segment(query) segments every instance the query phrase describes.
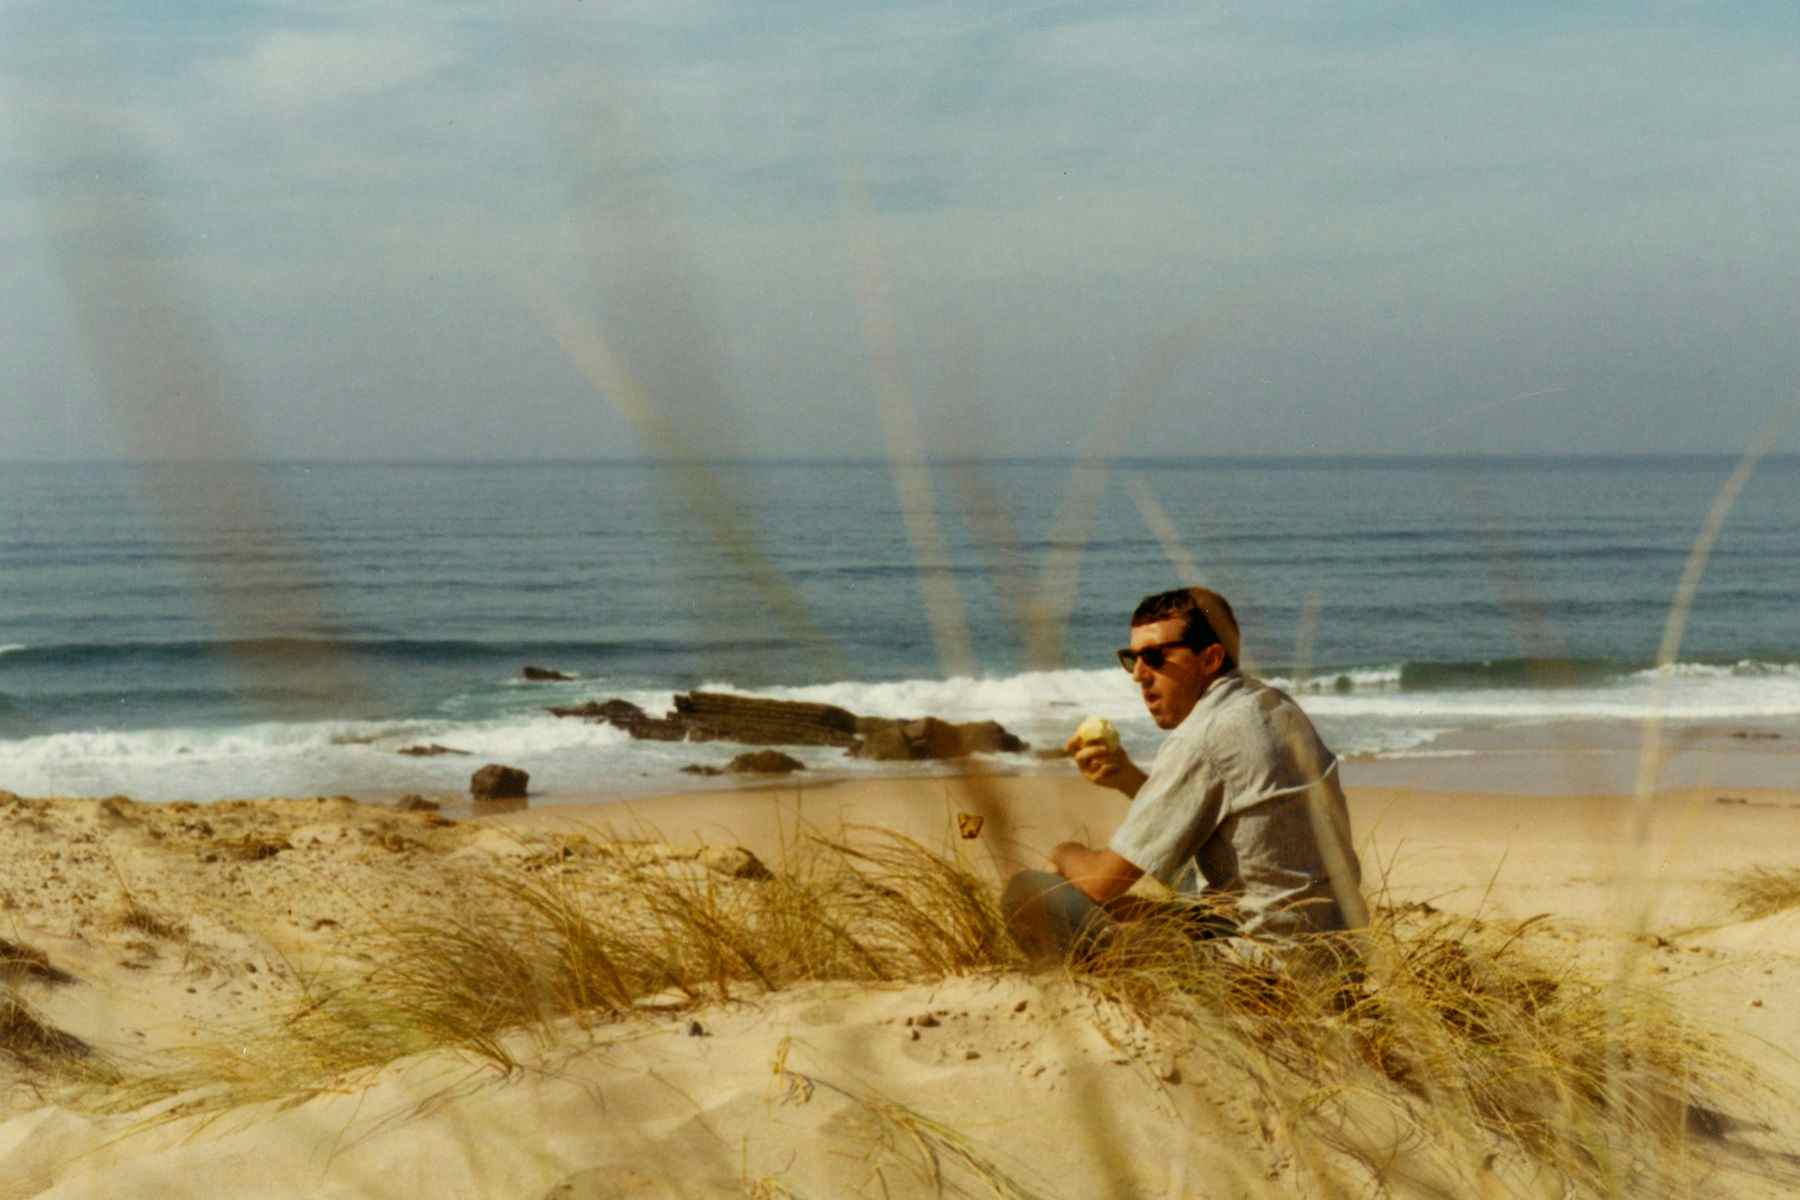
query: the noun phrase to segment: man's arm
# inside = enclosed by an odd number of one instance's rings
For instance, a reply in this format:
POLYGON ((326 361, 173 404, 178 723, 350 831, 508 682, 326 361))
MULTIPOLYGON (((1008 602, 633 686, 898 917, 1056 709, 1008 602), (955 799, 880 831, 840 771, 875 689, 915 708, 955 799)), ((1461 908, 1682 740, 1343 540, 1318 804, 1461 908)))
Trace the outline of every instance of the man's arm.
MULTIPOLYGON (((1050 856, 1051 867, 1097 903, 1105 904, 1124 894, 1144 872, 1111 849, 1094 849, 1078 842, 1064 842, 1054 848, 1050 856)), ((1083 776, 1092 783, 1119 791, 1134 798, 1148 777, 1115 742, 1083 742, 1078 735, 1071 737, 1065 746, 1083 776)))
POLYGON ((1095 850, 1077 842, 1064 842, 1055 847, 1050 857, 1052 867, 1096 903, 1105 904, 1124 894, 1143 873, 1141 869, 1110 849, 1095 850))

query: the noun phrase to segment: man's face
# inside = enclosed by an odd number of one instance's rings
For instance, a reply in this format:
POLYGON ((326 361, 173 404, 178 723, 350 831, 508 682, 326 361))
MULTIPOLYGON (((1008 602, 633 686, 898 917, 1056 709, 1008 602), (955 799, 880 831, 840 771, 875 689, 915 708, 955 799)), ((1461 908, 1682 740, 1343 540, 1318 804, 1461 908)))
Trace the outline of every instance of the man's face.
POLYGON ((1140 658, 1131 676, 1139 687, 1148 712, 1160 729, 1174 729, 1187 717, 1211 681, 1222 671, 1224 654, 1223 647, 1214 644, 1198 652, 1186 645, 1169 645, 1179 642, 1185 633, 1186 618, 1175 617, 1131 628, 1129 645, 1134 651, 1154 646, 1165 646, 1161 668, 1154 670, 1140 658))

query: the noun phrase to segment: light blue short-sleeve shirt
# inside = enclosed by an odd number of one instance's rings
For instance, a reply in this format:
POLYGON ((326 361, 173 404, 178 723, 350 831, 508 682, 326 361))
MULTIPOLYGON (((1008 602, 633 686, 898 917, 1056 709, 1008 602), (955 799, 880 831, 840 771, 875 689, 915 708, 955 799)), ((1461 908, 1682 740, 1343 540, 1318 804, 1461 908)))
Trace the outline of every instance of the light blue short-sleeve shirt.
POLYGON ((1328 864, 1336 857, 1348 878, 1338 881, 1353 893, 1361 882, 1336 760, 1299 706, 1280 690, 1234 670, 1215 679, 1183 722, 1166 737, 1109 848, 1149 875, 1178 890, 1230 898, 1245 935, 1271 937, 1346 928, 1328 864))

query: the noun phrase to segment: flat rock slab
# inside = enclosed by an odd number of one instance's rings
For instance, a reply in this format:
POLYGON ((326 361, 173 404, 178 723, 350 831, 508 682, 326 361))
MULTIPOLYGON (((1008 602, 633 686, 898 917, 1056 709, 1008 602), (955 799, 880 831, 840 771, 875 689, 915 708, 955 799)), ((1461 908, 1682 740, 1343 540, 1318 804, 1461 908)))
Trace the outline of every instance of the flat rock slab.
POLYGON ((607 722, 640 739, 701 742, 723 741, 762 746, 802 745, 839 747, 854 756, 880 761, 954 759, 977 753, 1015 753, 1030 747, 995 721, 950 723, 931 716, 913 720, 860 716, 834 705, 703 692, 676 693, 672 710, 659 719, 623 699, 548 708, 552 715, 607 722))

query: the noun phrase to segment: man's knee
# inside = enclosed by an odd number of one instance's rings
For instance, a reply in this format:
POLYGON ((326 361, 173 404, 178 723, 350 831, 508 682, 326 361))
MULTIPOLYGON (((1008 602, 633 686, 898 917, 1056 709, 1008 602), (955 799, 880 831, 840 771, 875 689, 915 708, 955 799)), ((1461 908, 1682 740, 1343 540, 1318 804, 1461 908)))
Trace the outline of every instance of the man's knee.
POLYGON ((1010 877, 1003 891, 1002 902, 1003 908, 1009 916, 1028 902, 1035 899, 1058 885, 1067 882, 1062 876, 1040 870, 1021 870, 1010 877))

